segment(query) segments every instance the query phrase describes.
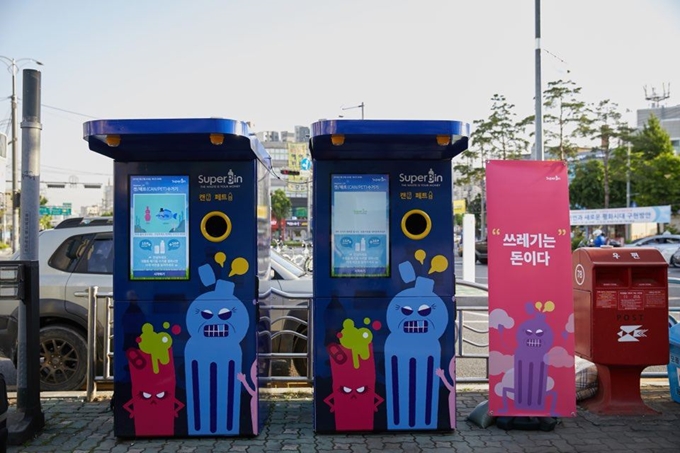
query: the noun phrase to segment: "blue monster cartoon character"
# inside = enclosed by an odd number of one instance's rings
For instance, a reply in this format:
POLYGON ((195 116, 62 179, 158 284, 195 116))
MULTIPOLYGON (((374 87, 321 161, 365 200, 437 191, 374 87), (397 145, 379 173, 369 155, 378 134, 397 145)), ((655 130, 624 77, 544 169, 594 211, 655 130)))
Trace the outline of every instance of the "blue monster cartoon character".
MULTIPOLYGON (((386 320, 390 332, 386 339, 384 348, 385 356, 387 415, 388 429, 431 429, 437 426, 437 417, 439 393, 439 379, 435 373, 440 366, 441 358, 441 347, 439 339, 445 331, 449 317, 446 306, 442 299, 433 292, 434 280, 423 277, 416 277, 414 287, 405 289, 396 295, 388 305, 386 320)), ((407 261, 399 265, 401 279, 408 283, 415 277, 412 266, 407 261)))
POLYGON ((215 280, 211 267, 207 264, 198 269, 202 284, 208 286, 215 282, 214 290, 198 296, 190 305, 186 314, 187 331, 190 336, 185 347, 185 362, 188 433, 192 435, 232 435, 239 434, 239 425, 241 384, 238 380, 238 374, 242 372, 242 351, 240 343, 245 336, 249 326, 249 317, 246 307, 234 294, 234 283, 224 280, 215 280))

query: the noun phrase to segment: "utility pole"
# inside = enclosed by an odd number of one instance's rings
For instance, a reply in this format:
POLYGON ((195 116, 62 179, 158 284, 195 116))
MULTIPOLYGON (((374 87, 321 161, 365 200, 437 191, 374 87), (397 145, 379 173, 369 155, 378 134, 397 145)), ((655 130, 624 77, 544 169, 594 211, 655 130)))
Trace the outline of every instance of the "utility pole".
POLYGON ((16 74, 17 68, 14 59, 12 59, 12 93, 11 100, 12 144, 12 222, 11 245, 13 254, 18 250, 19 200, 17 189, 18 174, 17 155, 18 136, 17 133, 17 107, 16 84, 16 74))
MULTIPOLYGON (((630 163, 631 145, 632 144, 628 143, 627 148, 627 154, 626 177, 626 207, 630 209, 631 203, 631 195, 630 172, 630 163)), ((631 235, 631 231, 630 224, 626 222, 625 229, 625 241, 630 241, 631 235)))
POLYGON ((541 45, 540 41, 541 37, 540 14, 540 0, 535 0, 535 35, 536 39, 535 58, 535 159, 540 161, 544 160, 542 122, 542 101, 541 66, 541 45))
POLYGON ((18 67, 17 63, 23 61, 32 62, 40 66, 44 64, 32 58, 22 58, 17 60, 4 56, 0 56, 0 60, 4 60, 12 76, 11 114, 11 123, 12 137, 10 142, 12 146, 12 191, 11 195, 12 205, 12 218, 11 241, 12 252, 16 252, 19 244, 18 236, 19 218, 19 198, 17 189, 18 175, 18 159, 17 155, 18 137, 17 129, 18 129, 17 105, 16 82, 16 75, 18 67))

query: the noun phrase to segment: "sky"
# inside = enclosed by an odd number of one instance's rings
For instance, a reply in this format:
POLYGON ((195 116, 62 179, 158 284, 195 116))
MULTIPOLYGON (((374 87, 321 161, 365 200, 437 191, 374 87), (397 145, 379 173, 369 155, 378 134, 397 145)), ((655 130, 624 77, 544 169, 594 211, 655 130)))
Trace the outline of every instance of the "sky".
MULTIPOLYGON (((39 67, 27 60, 18 62, 17 93, 21 97, 22 69, 41 70, 41 181, 104 182, 112 180, 112 160, 91 151, 82 136, 83 123, 94 119, 219 117, 252 122, 254 131, 289 130, 324 119, 360 118, 362 102, 366 119, 441 119, 467 122, 489 117, 492 95, 503 94, 521 118, 534 113, 535 75, 535 2, 531 0, 192 0, 118 0, 114 1, 38 0, 0 0, 0 57, 34 59, 44 63, 39 67)), ((680 59, 676 58, 680 35, 680 0, 541 0, 541 74, 543 90, 550 81, 570 79, 582 88, 582 100, 592 104, 607 99, 617 104, 631 126, 635 123, 635 110, 651 106, 644 93, 671 91, 665 106, 680 105, 680 59)), ((12 78, 6 59, 0 61, 0 132, 10 135, 12 78)), ((50 205, 70 202, 77 206, 99 203, 103 195, 99 190, 54 190, 46 193, 50 205)), ((21 123, 21 101, 17 112, 21 123)))

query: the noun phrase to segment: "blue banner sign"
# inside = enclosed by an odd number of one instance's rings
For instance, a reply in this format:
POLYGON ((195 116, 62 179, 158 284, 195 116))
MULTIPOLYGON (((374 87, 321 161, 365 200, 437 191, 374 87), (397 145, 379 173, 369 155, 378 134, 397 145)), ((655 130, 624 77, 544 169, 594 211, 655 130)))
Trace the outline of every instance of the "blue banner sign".
POLYGON ((610 225, 640 223, 669 223, 671 218, 671 208, 669 204, 665 206, 637 207, 604 209, 580 210, 570 210, 570 225, 610 225))

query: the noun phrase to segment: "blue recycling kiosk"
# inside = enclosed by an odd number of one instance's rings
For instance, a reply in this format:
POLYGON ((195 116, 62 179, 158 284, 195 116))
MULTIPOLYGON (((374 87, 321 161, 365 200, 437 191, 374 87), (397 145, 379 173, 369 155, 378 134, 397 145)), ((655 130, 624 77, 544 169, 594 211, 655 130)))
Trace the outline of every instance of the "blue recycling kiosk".
POLYGON ((214 118, 208 119, 144 119, 91 121, 84 124, 84 136, 91 150, 114 159, 114 392, 114 434, 125 437, 255 436, 261 428, 264 408, 259 403, 257 375, 266 364, 258 363, 258 349, 268 350, 267 335, 259 335, 257 330, 268 327, 258 321, 258 279, 269 275, 270 220, 269 195, 270 158, 260 143, 251 135, 245 122, 214 118))
POLYGON ((452 158, 467 149, 469 125, 456 121, 332 120, 313 123, 310 146, 313 161, 314 207, 314 297, 312 307, 312 340, 314 364, 314 427, 317 432, 448 430, 455 428, 455 294, 452 189, 452 158))

